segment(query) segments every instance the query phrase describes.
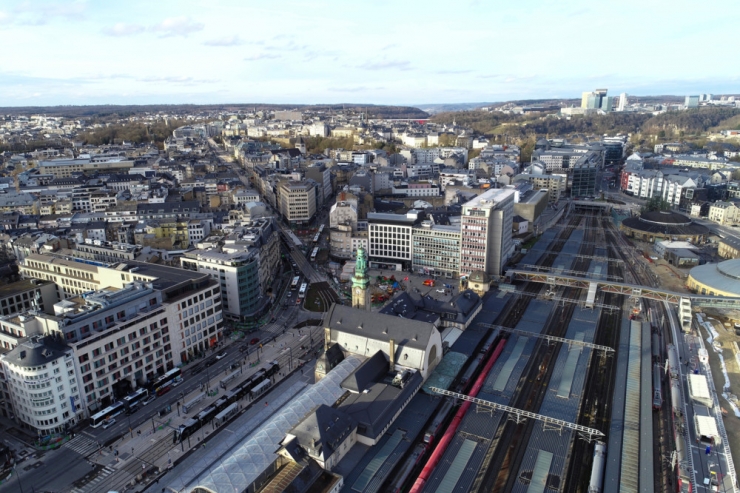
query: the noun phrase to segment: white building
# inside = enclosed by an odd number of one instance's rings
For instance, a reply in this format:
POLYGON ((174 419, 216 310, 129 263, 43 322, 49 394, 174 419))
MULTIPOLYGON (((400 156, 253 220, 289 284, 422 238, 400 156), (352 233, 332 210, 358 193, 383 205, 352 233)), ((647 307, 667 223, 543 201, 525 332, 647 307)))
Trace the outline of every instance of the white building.
POLYGON ((512 239, 513 217, 515 190, 505 188, 490 190, 463 204, 461 221, 462 231, 460 270, 461 275, 469 276, 473 271, 479 270, 495 276, 501 275, 504 266, 514 251, 514 245, 512 239))
POLYGON ((24 340, 11 351, 0 356, 0 361, 16 418, 25 429, 33 430, 33 434, 44 435, 65 431, 69 427, 85 417, 85 410, 80 401, 79 383, 75 370, 73 350, 56 340, 39 336, 34 336, 24 340))

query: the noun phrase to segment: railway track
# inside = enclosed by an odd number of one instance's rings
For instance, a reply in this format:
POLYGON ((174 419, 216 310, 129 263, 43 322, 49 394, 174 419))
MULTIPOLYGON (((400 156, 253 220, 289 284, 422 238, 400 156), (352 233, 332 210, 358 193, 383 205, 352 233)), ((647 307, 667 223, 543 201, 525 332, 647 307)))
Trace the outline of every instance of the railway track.
MULTIPOLYGON (((491 448, 490 462, 486 467, 486 471, 476 482, 476 488, 479 492, 502 491, 510 491, 513 487, 532 433, 537 423, 533 420, 528 420, 521 423, 507 422, 500 429, 491 448)), ((553 362, 557 356, 562 344, 549 344, 542 340, 538 340, 521 378, 512 406, 537 413, 545 397, 554 368, 553 362)), ((549 335, 561 337, 565 336, 570 320, 575 310, 575 304, 565 304, 554 308, 547 325, 542 332, 549 335)), ((592 255, 595 248, 594 238, 596 229, 595 218, 586 218, 586 232, 581 246, 580 253, 587 256, 592 255)), ((587 271, 591 261, 587 258, 577 258, 574 263, 572 269, 578 271, 587 271)), ((579 298, 581 289, 566 288, 562 296, 566 298, 579 298)), ((569 227, 562 232, 568 235, 582 222, 580 217, 571 219, 569 227)), ((557 253, 547 253, 547 260, 551 266, 557 256, 557 253)), ((563 235, 559 237, 560 250, 565 241, 563 235)))

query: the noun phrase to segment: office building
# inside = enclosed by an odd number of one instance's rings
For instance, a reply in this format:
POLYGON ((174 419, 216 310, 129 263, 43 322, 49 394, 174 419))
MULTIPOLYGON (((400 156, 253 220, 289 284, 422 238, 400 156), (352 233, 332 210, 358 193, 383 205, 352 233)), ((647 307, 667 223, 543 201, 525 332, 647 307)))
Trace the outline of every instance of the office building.
MULTIPOLYGON (((218 283, 207 275, 178 268, 136 261, 127 261, 107 267, 90 265, 53 255, 33 254, 26 258, 20 267, 23 277, 50 280, 56 285, 58 297, 62 300, 73 300, 68 313, 80 310, 98 314, 98 308, 91 310, 74 307, 85 305, 93 293, 130 288, 134 282, 151 286, 155 293, 143 305, 132 297, 132 312, 162 306, 170 328, 167 339, 172 339, 172 346, 165 355, 166 365, 161 359, 155 364, 146 365, 143 374, 146 379, 172 365, 186 362, 197 354, 201 354, 221 341, 223 327, 221 301, 221 291, 218 283), (172 354, 180 353, 180 359, 175 363, 172 354)), ((69 343, 83 341, 93 333, 97 333, 120 319, 122 312, 119 310, 101 322, 83 323, 81 318, 75 318, 76 323, 64 325, 64 339, 69 343)), ((124 320, 128 320, 129 313, 124 311, 124 320)), ((66 307, 57 303, 55 310, 66 307)), ((18 325, 15 330, 26 329, 18 325)), ((52 329, 44 328, 44 334, 52 329)), ((98 302, 101 307, 106 303, 98 302)))
POLYGON ((699 104, 699 98, 701 98, 697 95, 689 95, 685 97, 685 102, 684 104, 685 108, 689 109, 693 108, 697 108, 699 104))
POLYGON ((488 274, 497 276, 501 275, 504 266, 514 251, 512 236, 514 200, 515 192, 512 188, 490 190, 463 204, 462 209, 462 215, 460 271, 460 276, 468 276, 474 271, 482 271, 488 274))
POLYGON ((388 213, 367 213, 368 225, 369 255, 371 268, 396 270, 409 269, 412 263, 412 228, 419 224, 423 217, 423 212, 413 209, 404 215, 388 213))
POLYGON ((596 90, 582 93, 581 108, 588 109, 603 109, 604 101, 606 97, 607 93, 607 89, 596 89, 596 90))
POLYGON ((627 104, 628 103, 627 98, 627 93, 621 93, 619 97, 618 105, 617 107, 617 111, 622 112, 626 110, 627 104))
POLYGON ((458 278, 460 271, 460 260, 461 230, 460 225, 436 225, 430 220, 423 220, 420 225, 412 228, 412 268, 414 272, 448 278, 458 278))
POLYGON ((278 271, 280 258, 279 235, 272 219, 261 219, 248 228, 240 228, 226 238, 223 247, 193 250, 185 253, 180 260, 182 267, 191 271, 195 271, 208 275, 219 283, 223 296, 223 312, 227 318, 243 322, 260 315, 268 299, 268 291, 278 271))
POLYGON ((315 182, 306 180, 299 181, 291 180, 285 180, 280 182, 278 189, 278 209, 288 222, 292 223, 301 224, 310 222, 313 218, 316 212, 317 202, 317 187, 315 182))

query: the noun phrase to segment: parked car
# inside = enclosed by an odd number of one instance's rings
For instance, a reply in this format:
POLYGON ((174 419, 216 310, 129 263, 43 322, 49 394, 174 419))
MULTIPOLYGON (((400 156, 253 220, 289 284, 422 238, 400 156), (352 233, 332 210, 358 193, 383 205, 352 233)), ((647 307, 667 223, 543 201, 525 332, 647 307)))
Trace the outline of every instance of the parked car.
POLYGON ((106 429, 113 425, 116 421, 115 418, 111 418, 107 420, 102 424, 103 429, 106 429))
POLYGON ((125 415, 131 415, 138 411, 138 407, 139 406, 135 405, 129 408, 125 411, 125 415))
POLYGON ((225 351, 223 351, 216 356, 216 360, 220 360, 226 356, 227 354, 227 352, 225 351))
POLYGON ((254 338, 250 340, 250 345, 257 345, 255 344, 259 343, 259 338, 255 338, 257 337, 254 338))
POLYGON ((151 394, 149 397, 142 402, 142 405, 145 406, 157 398, 155 394, 151 394))

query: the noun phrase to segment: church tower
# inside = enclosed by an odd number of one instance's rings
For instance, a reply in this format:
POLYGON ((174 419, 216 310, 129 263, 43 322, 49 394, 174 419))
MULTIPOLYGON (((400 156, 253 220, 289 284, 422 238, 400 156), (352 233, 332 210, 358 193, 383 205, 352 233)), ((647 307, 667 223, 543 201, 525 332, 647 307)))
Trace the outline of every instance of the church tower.
POLYGON ((352 278, 352 307, 369 311, 371 307, 369 287, 368 266, 366 253, 363 247, 357 248, 355 274, 352 278))

